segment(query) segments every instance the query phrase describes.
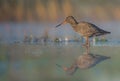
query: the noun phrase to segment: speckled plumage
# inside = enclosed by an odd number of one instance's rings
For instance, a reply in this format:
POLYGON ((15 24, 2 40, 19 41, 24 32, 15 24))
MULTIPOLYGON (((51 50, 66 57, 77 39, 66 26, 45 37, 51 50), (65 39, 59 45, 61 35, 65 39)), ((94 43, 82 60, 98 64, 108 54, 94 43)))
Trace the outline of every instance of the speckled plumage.
POLYGON ((63 24, 67 23, 71 24, 72 27, 75 31, 76 32, 85 38, 86 42, 86 44, 85 45, 88 51, 89 54, 89 46, 90 48, 89 38, 95 36, 99 36, 107 34, 110 34, 110 32, 106 31, 102 29, 101 29, 95 25, 91 23, 87 22, 79 22, 79 24, 73 16, 69 16, 67 17, 65 18, 67 19, 63 20, 65 21, 60 24, 55 27, 57 27, 63 24))
POLYGON ((95 25, 91 23, 87 22, 85 22, 83 21, 78 23, 73 16, 68 16, 67 18, 66 16, 65 22, 70 23, 73 29, 78 33, 84 37, 89 37, 98 36, 106 34, 109 34, 111 32, 106 31, 102 29, 101 29, 95 25))
POLYGON ((104 31, 104 30, 99 28, 95 25, 87 22, 81 22, 77 24, 75 25, 77 26, 72 26, 75 31, 84 37, 90 37, 104 35, 109 33, 111 32, 104 31))

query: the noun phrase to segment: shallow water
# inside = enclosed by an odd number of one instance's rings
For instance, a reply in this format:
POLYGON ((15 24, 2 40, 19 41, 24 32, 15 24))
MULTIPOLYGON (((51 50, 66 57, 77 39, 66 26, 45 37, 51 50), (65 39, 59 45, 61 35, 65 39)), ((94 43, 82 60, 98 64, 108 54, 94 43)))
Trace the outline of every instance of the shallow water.
POLYGON ((91 53, 96 54, 102 55, 109 56, 112 58, 104 61, 103 61, 92 68, 84 70, 79 69, 73 76, 68 75, 61 69, 56 66, 56 64, 64 65, 65 66, 69 67, 75 60, 78 56, 84 53, 85 49, 81 47, 82 46, 78 43, 71 43, 65 44, 55 43, 53 44, 47 44, 31 45, 25 44, 27 45, 21 44, 7 44, 5 45, 1 44, 0 47, 0 81, 119 81, 120 79, 120 65, 119 61, 120 55, 120 47, 118 46, 112 47, 114 46, 97 46, 91 47, 91 53))

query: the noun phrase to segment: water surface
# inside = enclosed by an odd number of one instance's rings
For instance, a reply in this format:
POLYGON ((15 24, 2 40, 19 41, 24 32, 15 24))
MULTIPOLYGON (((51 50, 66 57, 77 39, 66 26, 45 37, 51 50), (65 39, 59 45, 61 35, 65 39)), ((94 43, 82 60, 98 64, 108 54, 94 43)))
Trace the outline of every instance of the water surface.
POLYGON ((119 46, 97 46, 91 47, 91 53, 96 54, 102 55, 109 56, 112 58, 104 61, 103 61, 92 68, 84 70, 77 70, 77 72, 72 76, 67 75, 64 71, 57 67, 56 64, 64 65, 65 66, 69 67, 75 60, 75 59, 85 51, 85 49, 81 47, 81 44, 77 43, 71 43, 65 44, 56 43, 52 44, 41 44, 37 45, 27 44, 0 44, 0 81, 119 81, 120 79, 120 65, 119 60, 120 56, 119 52, 120 48, 119 46))

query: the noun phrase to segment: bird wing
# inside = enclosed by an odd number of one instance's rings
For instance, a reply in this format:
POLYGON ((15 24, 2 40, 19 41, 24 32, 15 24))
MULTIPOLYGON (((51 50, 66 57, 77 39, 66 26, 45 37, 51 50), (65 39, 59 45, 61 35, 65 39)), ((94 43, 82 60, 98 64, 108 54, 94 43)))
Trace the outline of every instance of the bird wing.
POLYGON ((103 31, 105 30, 101 29, 95 25, 91 23, 85 22, 81 22, 80 24, 79 22, 79 26, 81 30, 80 34, 81 33, 87 36, 91 37, 95 35, 96 36, 98 36, 105 33, 106 32, 108 31, 103 31))
POLYGON ((93 31, 93 35, 90 36, 98 36, 106 34, 110 34, 110 32, 104 30, 95 25, 91 23, 88 23, 90 30, 93 31))

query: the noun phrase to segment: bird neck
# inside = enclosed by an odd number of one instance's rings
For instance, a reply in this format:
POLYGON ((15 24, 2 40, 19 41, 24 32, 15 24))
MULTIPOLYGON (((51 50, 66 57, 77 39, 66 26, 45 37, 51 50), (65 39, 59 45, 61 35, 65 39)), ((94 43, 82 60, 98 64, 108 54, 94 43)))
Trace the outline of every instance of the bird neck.
POLYGON ((75 28, 78 23, 74 18, 71 22, 69 22, 72 27, 75 28))

